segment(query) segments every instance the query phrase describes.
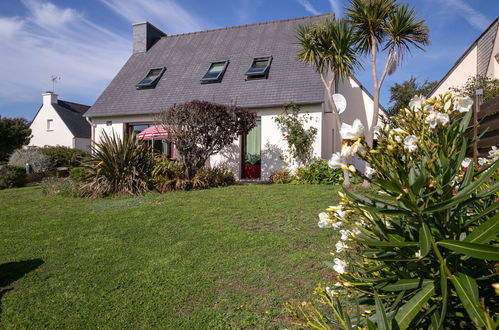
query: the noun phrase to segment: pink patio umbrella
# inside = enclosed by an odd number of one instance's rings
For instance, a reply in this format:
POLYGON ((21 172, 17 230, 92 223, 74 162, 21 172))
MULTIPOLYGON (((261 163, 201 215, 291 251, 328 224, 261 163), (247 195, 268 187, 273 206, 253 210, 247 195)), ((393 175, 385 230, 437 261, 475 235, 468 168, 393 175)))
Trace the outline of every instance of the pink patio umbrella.
POLYGON ((161 125, 154 125, 156 126, 151 126, 140 132, 136 137, 139 140, 153 140, 151 141, 166 139, 168 136, 169 132, 161 125))

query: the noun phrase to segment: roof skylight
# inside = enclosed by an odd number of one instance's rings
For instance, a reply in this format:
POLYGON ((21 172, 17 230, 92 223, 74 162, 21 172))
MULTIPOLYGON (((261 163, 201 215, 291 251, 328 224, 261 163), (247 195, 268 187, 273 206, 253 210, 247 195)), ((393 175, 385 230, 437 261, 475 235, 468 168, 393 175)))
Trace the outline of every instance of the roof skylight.
POLYGON ((268 73, 272 59, 271 55, 267 57, 264 57, 254 58, 252 64, 246 73, 247 79, 266 78, 268 77, 268 73))
POLYGON ((149 70, 149 71, 145 78, 142 79, 136 86, 137 89, 150 88, 154 88, 157 83, 166 69, 167 68, 163 67, 161 68, 156 68, 149 70))
POLYGON ((201 82, 203 83, 216 82, 220 82, 222 79, 225 71, 228 65, 229 61, 223 61, 219 62, 212 62, 206 74, 202 77, 201 82))

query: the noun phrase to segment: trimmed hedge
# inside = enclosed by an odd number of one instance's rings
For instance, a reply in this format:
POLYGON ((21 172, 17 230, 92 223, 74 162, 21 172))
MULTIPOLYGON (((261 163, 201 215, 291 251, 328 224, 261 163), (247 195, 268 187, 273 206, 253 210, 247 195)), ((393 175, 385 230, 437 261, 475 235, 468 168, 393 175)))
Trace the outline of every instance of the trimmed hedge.
POLYGON ((11 165, 7 165, 0 167, 0 189, 10 188, 15 187, 21 187, 25 185, 26 180, 26 171, 24 167, 17 166, 11 165))

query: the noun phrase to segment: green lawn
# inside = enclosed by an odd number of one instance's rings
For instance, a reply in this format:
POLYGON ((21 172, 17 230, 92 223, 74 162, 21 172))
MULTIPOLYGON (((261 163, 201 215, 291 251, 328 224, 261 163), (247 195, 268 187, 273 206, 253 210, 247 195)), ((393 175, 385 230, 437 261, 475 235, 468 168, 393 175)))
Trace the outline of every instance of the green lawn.
POLYGON ((161 195, 153 193, 133 198, 111 198, 92 201, 42 195, 38 186, 0 191, 0 304, 0 327, 5 328, 141 329, 158 328, 184 329, 273 328, 291 327, 283 306, 284 301, 309 299, 317 282, 331 281, 331 275, 322 262, 330 258, 329 247, 334 243, 331 232, 317 228, 317 214, 336 201, 336 188, 329 186, 293 185, 237 185, 231 187, 189 192, 177 192, 161 195))

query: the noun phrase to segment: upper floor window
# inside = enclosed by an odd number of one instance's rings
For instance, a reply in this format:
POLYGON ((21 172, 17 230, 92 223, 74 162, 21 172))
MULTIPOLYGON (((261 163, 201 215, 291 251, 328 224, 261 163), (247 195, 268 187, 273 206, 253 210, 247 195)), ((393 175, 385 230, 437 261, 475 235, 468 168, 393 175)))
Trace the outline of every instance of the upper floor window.
POLYGON ((201 82, 204 83, 217 82, 221 82, 222 79, 229 62, 230 61, 223 61, 219 62, 212 62, 206 74, 202 77, 201 82))
POLYGON ((47 131, 53 131, 53 119, 48 119, 47 122, 47 131))
POLYGON ((148 88, 154 88, 158 82, 162 75, 166 69, 165 67, 161 68, 150 69, 148 73, 136 86, 137 89, 148 88))
POLYGON ((268 77, 268 73, 272 59, 271 55, 267 57, 264 57, 254 58, 252 64, 246 73, 247 80, 249 79, 266 78, 268 77))

